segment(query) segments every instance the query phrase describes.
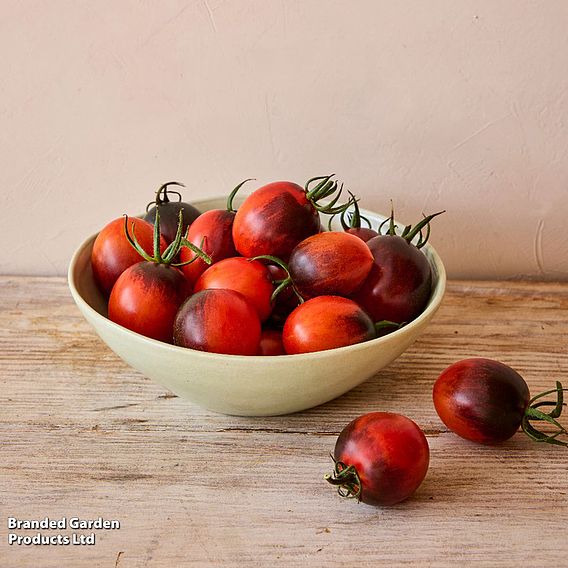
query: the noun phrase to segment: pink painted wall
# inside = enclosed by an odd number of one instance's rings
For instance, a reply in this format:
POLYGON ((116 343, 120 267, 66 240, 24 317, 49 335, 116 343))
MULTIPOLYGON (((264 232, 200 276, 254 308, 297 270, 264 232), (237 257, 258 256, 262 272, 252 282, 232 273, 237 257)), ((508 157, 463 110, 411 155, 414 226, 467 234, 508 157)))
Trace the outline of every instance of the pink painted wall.
POLYGON ((2 188, 0 273, 63 274, 73 250, 83 238, 123 212, 138 213, 160 183, 174 178, 188 184, 187 198, 223 194, 244 177, 255 177, 261 182, 285 178, 298 181, 334 170, 361 198, 363 206, 386 213, 392 197, 402 222, 414 222, 422 213, 445 208, 449 212, 434 223, 432 239, 453 277, 519 277, 568 279, 568 3, 563 0, 296 1, 290 0, 98 1, 1 1, 0 6, 0 177, 2 188))

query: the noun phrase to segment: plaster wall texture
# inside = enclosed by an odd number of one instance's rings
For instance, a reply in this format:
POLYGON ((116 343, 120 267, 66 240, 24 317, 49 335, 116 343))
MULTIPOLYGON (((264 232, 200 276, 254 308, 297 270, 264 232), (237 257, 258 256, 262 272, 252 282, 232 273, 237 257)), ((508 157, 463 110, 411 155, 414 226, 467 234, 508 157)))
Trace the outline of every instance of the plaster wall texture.
POLYGON ((187 183, 186 200, 224 194, 245 177, 255 177, 261 183, 283 178, 301 182, 312 176, 334 171, 361 199, 362 206, 387 213, 393 198, 398 218, 405 223, 417 221, 423 212, 448 211, 434 222, 431 241, 440 252, 451 277, 568 279, 568 3, 563 0, 413 0, 381 1, 283 0, 52 1, 46 2, 3 0, 0 4, 0 177, 2 189, 0 274, 64 274, 72 252, 84 238, 123 213, 139 214, 162 181, 177 180, 187 183))

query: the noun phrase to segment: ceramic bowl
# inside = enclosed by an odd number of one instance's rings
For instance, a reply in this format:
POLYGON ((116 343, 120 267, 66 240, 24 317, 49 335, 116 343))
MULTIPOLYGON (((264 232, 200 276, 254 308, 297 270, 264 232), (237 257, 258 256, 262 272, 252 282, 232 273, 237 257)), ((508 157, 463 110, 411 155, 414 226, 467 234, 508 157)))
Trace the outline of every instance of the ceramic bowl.
MULTIPOLYGON (((68 273, 68 282, 73 297, 81 312, 107 346, 129 365, 179 396, 208 409, 225 414, 249 416, 278 415, 304 410, 332 400, 372 377, 404 352, 425 329, 440 305, 445 291, 446 277, 443 263, 433 247, 428 244, 422 249, 430 263, 433 275, 433 287, 431 297, 425 310, 418 318, 391 334, 363 343, 326 351, 304 354, 266 357, 225 355, 186 349, 147 338, 112 322, 107 317, 106 302, 94 282, 90 261, 91 251, 96 235, 92 235, 80 246, 72 258, 68 273)), ((225 207, 225 197, 193 202, 200 211, 225 207)), ((375 225, 385 217, 366 210, 361 210, 375 225)))

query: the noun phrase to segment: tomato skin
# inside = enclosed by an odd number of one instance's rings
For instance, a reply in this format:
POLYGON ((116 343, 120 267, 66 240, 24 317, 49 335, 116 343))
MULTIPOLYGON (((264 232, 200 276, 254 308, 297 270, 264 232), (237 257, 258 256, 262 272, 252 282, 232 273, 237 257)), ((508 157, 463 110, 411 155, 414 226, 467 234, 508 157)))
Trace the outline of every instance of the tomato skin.
POLYGON ((333 295, 348 296, 362 285, 370 271, 374 261, 373 255, 366 244, 360 239, 345 232, 324 232, 312 236, 299 243, 291 253, 288 267, 296 288, 303 297, 307 298, 324 295, 333 295))
POLYGON ((358 228, 350 228, 345 231, 347 233, 355 236, 359 238, 365 242, 368 242, 372 238, 379 236, 378 232, 370 228, 364 227, 360 227, 358 228))
POLYGON ((286 354, 282 340, 282 332, 274 329, 263 329, 261 335, 258 354, 262 356, 277 356, 286 354))
POLYGON ((382 235, 368 240, 367 244, 375 260, 369 274, 363 284, 351 297, 364 308, 375 321, 386 320, 398 323, 409 322, 421 314, 430 299, 432 278, 430 265, 427 258, 420 250, 400 236, 392 235, 382 235))
POLYGON ((427 473, 429 464, 429 448, 427 440, 421 429, 411 420, 401 415, 385 412, 373 412, 359 417, 346 426, 340 434, 335 446, 334 455, 336 460, 346 465, 355 467, 361 482, 361 501, 370 505, 393 505, 407 498, 417 490, 427 473))
MULTIPOLYGON (((125 219, 121 217, 110 222, 100 231, 94 242, 91 257, 91 264, 95 280, 100 290, 108 297, 116 281, 125 270, 143 259, 130 244, 126 238, 124 230, 125 219)), ((153 255, 153 226, 142 219, 129 217, 128 224, 130 234, 134 233, 141 246, 149 255, 153 255)), ((162 253, 167 246, 166 239, 160 238, 160 249, 162 253)))
POLYGON ((465 439, 484 444, 495 444, 511 438, 519 428, 530 399, 529 389, 525 381, 515 370, 500 362, 483 358, 471 358, 454 363, 442 372, 434 385, 433 394, 435 408, 441 419, 448 428, 465 439))
MULTIPOLYGON (((160 232, 169 244, 175 239, 179 220, 179 212, 182 211, 183 226, 182 227, 184 236, 189 226, 201 215, 200 211, 188 203, 168 201, 164 202, 159 205, 160 217, 160 232)), ((153 225, 155 221, 156 209, 155 205, 144 215, 144 219, 153 225)))
POLYGON ((173 325, 175 316, 180 306, 191 292, 191 287, 180 270, 175 267, 144 261, 131 266, 121 274, 114 286, 109 299, 108 312, 110 320, 131 330, 154 339, 170 343, 173 339, 173 325))
MULTIPOLYGON (((202 250, 209 255, 214 263, 223 259, 236 256, 236 252, 232 237, 232 228, 235 216, 235 212, 220 209, 207 211, 200 215, 191 225, 188 232, 187 240, 198 247, 203 243, 202 250)), ((201 258, 197 258, 194 262, 180 268, 193 286, 208 266, 201 258)), ((195 253, 184 246, 180 253, 180 262, 186 262, 195 257, 195 253)))
POLYGON ((339 296, 319 296, 305 302, 296 308, 286 320, 283 330, 283 343, 287 354, 294 354, 321 351, 354 344, 372 339, 376 336, 373 322, 369 317, 357 304, 350 300, 339 296))
POLYGON ((257 310, 261 322, 265 321, 269 316, 272 310, 271 298, 274 288, 270 272, 266 266, 258 261, 252 261, 242 257, 234 257, 222 260, 210 266, 200 277, 195 285, 194 291, 198 292, 205 289, 230 289, 241 293, 257 310))
POLYGON ((296 245, 309 236, 318 233, 320 229, 319 215, 312 203, 307 199, 305 189, 291 182, 279 181, 263 186, 249 195, 237 211, 233 227, 233 237, 236 249, 242 256, 251 257, 262 255, 271 255, 286 259, 296 245))
POLYGON ((211 289, 200 291, 189 298, 181 307, 176 316, 174 324, 174 343, 180 346, 198 350, 216 353, 239 355, 254 355, 258 354, 261 330, 261 326, 256 309, 238 292, 231 290, 211 289))

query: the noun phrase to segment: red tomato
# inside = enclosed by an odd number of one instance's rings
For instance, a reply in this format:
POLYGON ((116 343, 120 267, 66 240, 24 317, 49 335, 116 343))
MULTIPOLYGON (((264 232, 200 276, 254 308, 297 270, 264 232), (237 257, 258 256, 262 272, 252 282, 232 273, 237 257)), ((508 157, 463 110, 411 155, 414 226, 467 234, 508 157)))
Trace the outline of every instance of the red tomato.
POLYGON ((212 289, 201 291, 193 295, 181 306, 175 319, 174 328, 174 341, 176 345, 193 349, 210 352, 237 355, 258 355, 261 327, 256 309, 248 302, 242 294, 233 290, 212 289))
POLYGON ((285 323, 283 331, 283 343, 287 354, 294 354, 320 351, 354 344, 369 340, 376 337, 374 324, 367 314, 355 303, 348 299, 336 296, 319 296, 303 303, 291 313, 285 323))
POLYGON ((138 333, 157 340, 171 343, 173 338, 173 326, 175 316, 180 306, 191 292, 191 286, 179 269, 165 264, 143 261, 130 267, 122 273, 113 287, 109 300, 108 311, 109 319, 118 324, 138 333))
POLYGON ((354 497, 363 502, 372 505, 393 505, 407 498, 417 490, 425 477, 429 466, 429 448, 427 440, 421 429, 411 420, 401 415, 385 412, 373 412, 359 417, 346 426, 340 434, 336 443, 334 452, 335 470, 333 475, 327 475, 325 479, 337 486, 340 494, 345 497, 354 497))
POLYGON ((282 341, 282 332, 274 329, 263 329, 261 335, 258 355, 267 356, 274 356, 286 354, 282 341))
MULTIPOLYGON (((91 262, 94 278, 101 291, 108 296, 119 276, 129 267, 141 261, 141 257, 127 240, 124 231, 124 218, 121 217, 107 224, 100 232, 95 240, 91 256, 91 262)), ((150 255, 153 250, 153 226, 140 218, 128 218, 130 232, 134 232, 143 249, 150 255)), ((161 253, 166 249, 167 245, 166 239, 160 238, 160 247, 161 253)))
MULTIPOLYGON (((187 240, 198 247, 203 243, 202 250, 209 255, 214 263, 226 258, 234 257, 236 253, 232 237, 232 227, 235 216, 234 211, 222 210, 210 210, 202 214, 191 224, 187 236, 187 240)), ((200 257, 193 262, 181 268, 188 280, 194 285, 208 266, 200 257)), ((180 262, 187 262, 195 257, 195 253, 185 246, 180 253, 180 262)))
POLYGON ((222 260, 211 266, 203 273, 195 285, 194 291, 198 292, 207 289, 229 289, 239 292, 257 309, 261 323, 269 317, 272 309, 271 298, 274 288, 270 272, 266 266, 258 261, 252 261, 239 256, 222 260))
POLYGON ((318 232, 320 227, 318 211, 307 197, 305 189, 292 182, 281 181, 268 184, 250 194, 238 210, 233 227, 233 237, 236 249, 244 256, 249 257, 268 254, 282 257, 286 257, 298 243, 307 237, 318 232))
POLYGON ((482 358, 471 358, 454 363, 441 373, 434 386, 433 393, 434 405, 439 416, 448 428, 465 439, 484 444, 494 444, 511 438, 518 431, 529 405, 529 389, 525 381, 515 370, 500 362, 482 358))
POLYGON ((367 245, 359 238, 344 232, 324 232, 312 236, 299 243, 291 253, 288 268, 296 288, 303 297, 307 298, 323 295, 336 295, 347 296, 360 287, 368 275, 373 265, 373 256, 367 245))

